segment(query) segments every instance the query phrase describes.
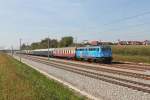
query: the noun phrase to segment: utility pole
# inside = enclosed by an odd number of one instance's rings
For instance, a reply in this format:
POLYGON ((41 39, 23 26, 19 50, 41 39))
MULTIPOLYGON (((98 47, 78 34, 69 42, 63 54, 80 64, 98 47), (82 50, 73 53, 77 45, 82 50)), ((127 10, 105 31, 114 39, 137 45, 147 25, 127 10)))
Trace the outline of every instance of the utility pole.
POLYGON ((27 41, 25 48, 26 51, 25 51, 28 56, 28 43, 27 41))
POLYGON ((49 59, 49 54, 50 42, 49 35, 48 37, 48 61, 49 59))
POLYGON ((22 39, 21 38, 19 39, 20 45, 20 63, 21 61, 21 45, 22 39))
POLYGON ((14 54, 13 50, 13 46, 11 46, 11 52, 13 57, 13 52, 14 54))
POLYGON ((75 47, 77 47, 77 35, 75 38, 75 47))

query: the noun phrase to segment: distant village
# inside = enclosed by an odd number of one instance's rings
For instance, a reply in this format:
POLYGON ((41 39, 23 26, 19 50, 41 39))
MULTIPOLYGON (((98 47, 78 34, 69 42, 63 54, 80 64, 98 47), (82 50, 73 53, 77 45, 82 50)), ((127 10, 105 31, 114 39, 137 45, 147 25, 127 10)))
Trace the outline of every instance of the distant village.
POLYGON ((150 40, 138 41, 126 41, 118 40, 118 42, 110 42, 96 41, 91 41, 85 40, 81 43, 88 45, 150 45, 150 40))

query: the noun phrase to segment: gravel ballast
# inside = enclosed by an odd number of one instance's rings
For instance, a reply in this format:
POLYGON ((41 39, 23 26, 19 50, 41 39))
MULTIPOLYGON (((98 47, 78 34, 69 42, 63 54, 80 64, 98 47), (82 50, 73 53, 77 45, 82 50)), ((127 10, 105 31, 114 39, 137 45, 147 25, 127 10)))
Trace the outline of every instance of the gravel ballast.
POLYGON ((128 88, 116 85, 110 83, 95 79, 81 75, 71 72, 51 66, 44 64, 39 63, 37 62, 22 58, 22 61, 25 63, 33 66, 40 70, 41 70, 57 78, 69 83, 82 91, 84 91, 89 94, 101 99, 108 100, 150 100, 150 94, 148 93, 146 93, 128 88))

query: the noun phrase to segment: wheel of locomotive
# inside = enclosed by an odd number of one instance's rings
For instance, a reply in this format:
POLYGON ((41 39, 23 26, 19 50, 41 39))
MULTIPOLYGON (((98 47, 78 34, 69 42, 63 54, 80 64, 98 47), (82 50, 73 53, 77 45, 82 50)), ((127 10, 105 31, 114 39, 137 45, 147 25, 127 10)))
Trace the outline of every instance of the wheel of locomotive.
POLYGON ((95 59, 95 62, 98 63, 99 63, 98 59, 95 59))
POLYGON ((92 59, 87 59, 87 60, 90 64, 92 61, 92 59))
POLYGON ((96 59, 93 59, 92 62, 96 63, 97 62, 96 59))

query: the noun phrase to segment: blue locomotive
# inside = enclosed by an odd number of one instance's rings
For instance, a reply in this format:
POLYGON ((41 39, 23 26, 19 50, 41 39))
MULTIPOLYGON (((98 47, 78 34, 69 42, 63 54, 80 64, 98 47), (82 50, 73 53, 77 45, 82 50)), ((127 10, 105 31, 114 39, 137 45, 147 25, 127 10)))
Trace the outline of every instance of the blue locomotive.
POLYGON ((90 46, 88 47, 80 47, 76 49, 76 57, 77 59, 86 60, 92 60, 96 62, 103 61, 101 62, 107 63, 111 63, 112 59, 112 51, 110 46, 90 46))

